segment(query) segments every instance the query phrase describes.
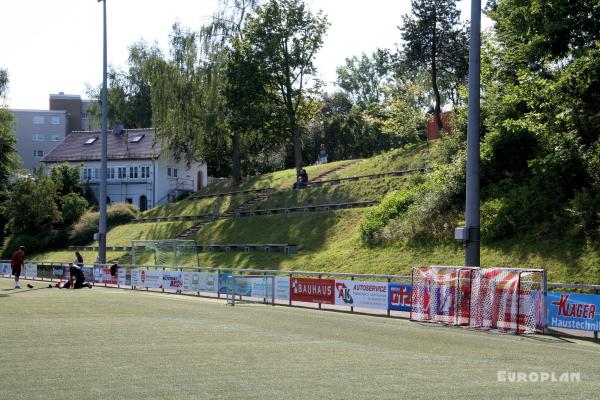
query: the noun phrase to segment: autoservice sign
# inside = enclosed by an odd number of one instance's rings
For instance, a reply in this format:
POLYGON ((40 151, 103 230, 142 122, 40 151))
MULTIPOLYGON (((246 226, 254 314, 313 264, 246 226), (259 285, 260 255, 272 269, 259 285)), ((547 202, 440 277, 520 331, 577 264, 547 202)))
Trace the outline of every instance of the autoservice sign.
POLYGON ((571 293, 548 292, 546 301, 548 314, 548 326, 551 327, 591 331, 600 332, 600 296, 571 293))
POLYGON ((331 279, 296 278, 290 278, 290 300, 295 301, 330 304, 334 304, 335 302, 334 292, 335 280, 331 279))
POLYGON ((362 308, 379 309, 387 309, 388 301, 388 282, 361 281, 345 280, 335 280, 335 304, 362 308))

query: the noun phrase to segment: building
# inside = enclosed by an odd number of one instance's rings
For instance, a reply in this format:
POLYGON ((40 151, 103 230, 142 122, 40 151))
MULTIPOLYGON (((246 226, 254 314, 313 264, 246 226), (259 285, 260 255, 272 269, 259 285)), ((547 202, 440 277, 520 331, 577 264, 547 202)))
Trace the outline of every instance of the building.
POLYGON ((22 167, 31 171, 38 166, 41 159, 45 156, 72 131, 90 130, 90 121, 88 110, 92 100, 82 100, 79 95, 66 95, 61 92, 57 94, 49 94, 49 110, 38 110, 16 109, 11 110, 15 117, 15 135, 17 140, 16 149, 22 160, 22 167))
POLYGON ((82 100, 80 95, 65 95, 63 91, 56 94, 50 94, 49 99, 49 110, 62 110, 66 111, 69 124, 67 133, 75 131, 83 131, 90 130, 91 128, 90 120, 88 111, 90 104, 94 101, 88 100, 82 100))
MULTIPOLYGON (((439 130, 436 122, 435 117, 436 116, 432 116, 427 122, 426 130, 427 136, 427 140, 434 140, 441 138, 440 128, 439 130)), ((451 133, 452 129, 451 119, 453 115, 449 112, 441 112, 442 129, 447 133, 451 133)))
MULTIPOLYGON (((176 161, 167 150, 162 149, 159 143, 154 143, 154 128, 146 129, 115 129, 107 135, 108 156, 107 161, 107 204, 122 202, 134 204, 144 210, 168 203, 184 192, 196 191, 207 185, 207 164, 193 164, 188 167, 181 161, 176 161)), ((42 160, 47 174, 54 165, 65 162, 80 168, 81 180, 83 184, 91 189, 98 199, 100 188, 101 131, 74 131, 68 135, 51 151, 42 160)))
POLYGON ((68 127, 69 123, 66 111, 62 110, 49 111, 47 110, 27 110, 13 109, 12 111, 15 117, 16 150, 22 160, 22 167, 31 170, 37 167, 41 159, 45 156, 59 143, 64 139, 68 131, 68 127))

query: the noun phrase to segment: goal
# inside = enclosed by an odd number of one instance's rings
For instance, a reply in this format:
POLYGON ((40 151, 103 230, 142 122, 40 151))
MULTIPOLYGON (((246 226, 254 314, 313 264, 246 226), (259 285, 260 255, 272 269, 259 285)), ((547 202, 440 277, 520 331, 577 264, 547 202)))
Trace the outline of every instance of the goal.
POLYGON ((192 240, 166 239, 162 240, 132 240, 132 264, 136 266, 136 261, 143 257, 145 258, 149 255, 144 253, 150 252, 154 260, 154 265, 161 266, 178 266, 182 265, 189 266, 199 266, 198 249, 196 241, 192 240))
POLYGON ((469 325, 471 290, 474 274, 480 269, 471 267, 430 266, 426 267, 417 267, 412 269, 412 277, 411 308, 410 319, 415 321, 432 322, 451 325, 469 325))
POLYGON ((524 334, 543 333, 545 324, 545 306, 546 278, 545 271, 540 269, 508 269, 498 268, 486 269, 462 267, 432 266, 412 269, 412 295, 411 320, 454 325, 468 326, 476 329, 507 333, 524 334))
POLYGON ((267 304, 275 305, 275 275, 239 275, 233 274, 227 276, 226 282, 227 288, 227 304, 232 306, 243 301, 255 303, 260 302, 267 304), (242 301, 242 296, 246 297, 242 301), (236 295, 238 298, 236 301, 236 295))
POLYGON ((480 329, 508 333, 524 334, 543 333, 544 328, 545 312, 546 275, 544 270, 536 269, 505 269, 498 268, 481 270, 476 275, 472 284, 470 327, 480 329))

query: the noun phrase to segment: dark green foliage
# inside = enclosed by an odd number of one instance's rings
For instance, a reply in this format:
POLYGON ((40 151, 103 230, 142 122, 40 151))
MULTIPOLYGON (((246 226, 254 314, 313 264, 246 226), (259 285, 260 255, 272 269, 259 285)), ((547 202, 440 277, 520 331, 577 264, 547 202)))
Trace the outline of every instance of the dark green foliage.
POLYGON ((19 179, 13 186, 6 204, 6 213, 10 216, 9 227, 11 234, 29 234, 36 235, 41 233, 50 231, 57 223, 61 222, 61 216, 57 205, 58 201, 57 188, 56 183, 48 177, 39 177, 35 179, 19 179))
POLYGON ((381 231, 392 219, 397 218, 406 211, 411 204, 415 201, 415 197, 414 192, 406 191, 400 192, 393 192, 389 194, 382 200, 380 204, 366 212, 360 224, 359 229, 361 240, 365 243, 371 245, 381 242, 381 231))
MULTIPOLYGON (((93 240, 94 233, 98 232, 99 220, 99 213, 89 211, 84 214, 74 226, 69 236, 69 243, 73 245, 81 245, 89 243, 93 240)), ((108 208, 107 213, 107 225, 109 229, 115 226, 126 224, 136 219, 140 211, 135 206, 128 204, 118 204, 108 208)))
POLYGON ((1 248, 0 255, 3 259, 9 259, 13 252, 20 246, 25 246, 26 250, 26 254, 36 253, 49 248, 64 246, 65 241, 64 234, 60 231, 51 229, 36 233, 21 233, 7 237, 1 248))
POLYGON ((81 194, 82 190, 80 182, 80 172, 78 167, 74 167, 67 163, 63 163, 53 167, 50 172, 50 177, 56 185, 59 197, 61 197, 71 193, 81 194))
POLYGON ((450 99, 455 104, 460 103, 458 96, 458 87, 465 82, 468 70, 468 42, 466 28, 460 25, 460 13, 456 7, 456 0, 411 0, 412 15, 405 15, 401 29, 404 43, 401 55, 404 68, 425 71, 429 74, 434 102, 434 114, 438 127, 442 129, 441 114, 441 106, 450 99), (441 101, 444 93, 445 100, 441 101))
POLYGON ((61 205, 62 217, 63 223, 66 228, 78 221, 88 207, 88 203, 86 199, 75 193, 69 193, 69 194, 62 196, 60 200, 61 205))

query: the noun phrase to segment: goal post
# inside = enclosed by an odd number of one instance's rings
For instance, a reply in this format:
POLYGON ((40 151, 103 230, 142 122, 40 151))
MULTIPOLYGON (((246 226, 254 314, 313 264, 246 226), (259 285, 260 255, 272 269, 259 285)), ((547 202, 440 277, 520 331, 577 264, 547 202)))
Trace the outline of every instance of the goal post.
POLYGON ((259 302, 267 304, 275 305, 275 275, 250 275, 232 274, 227 276, 227 304, 233 306, 237 303, 242 302, 242 296, 246 297, 246 300, 254 303, 259 302), (239 298, 236 300, 236 295, 239 298))
POLYGON ((543 269, 524 269, 494 268, 486 269, 463 267, 431 266, 412 268, 412 290, 411 297, 412 303, 410 320, 464 326, 476 329, 506 333, 524 334, 543 333, 546 323, 545 314, 546 275, 543 269))
POLYGON ((517 269, 496 268, 480 270, 473 282, 473 292, 471 310, 470 327, 485 330, 507 333, 526 334, 543 333, 545 326, 545 306, 546 278, 545 271, 540 269, 517 269))
POLYGON ((471 296, 471 289, 474 273, 479 269, 474 267, 429 266, 413 268, 412 273, 411 310, 410 319, 416 321, 440 323, 450 325, 469 325, 469 320, 471 296))
POLYGON ((141 255, 148 252, 152 252, 152 256, 154 261, 154 265, 169 266, 178 266, 182 265, 193 266, 199 266, 198 246, 195 240, 165 239, 159 240, 132 240, 132 264, 135 265, 141 255))

